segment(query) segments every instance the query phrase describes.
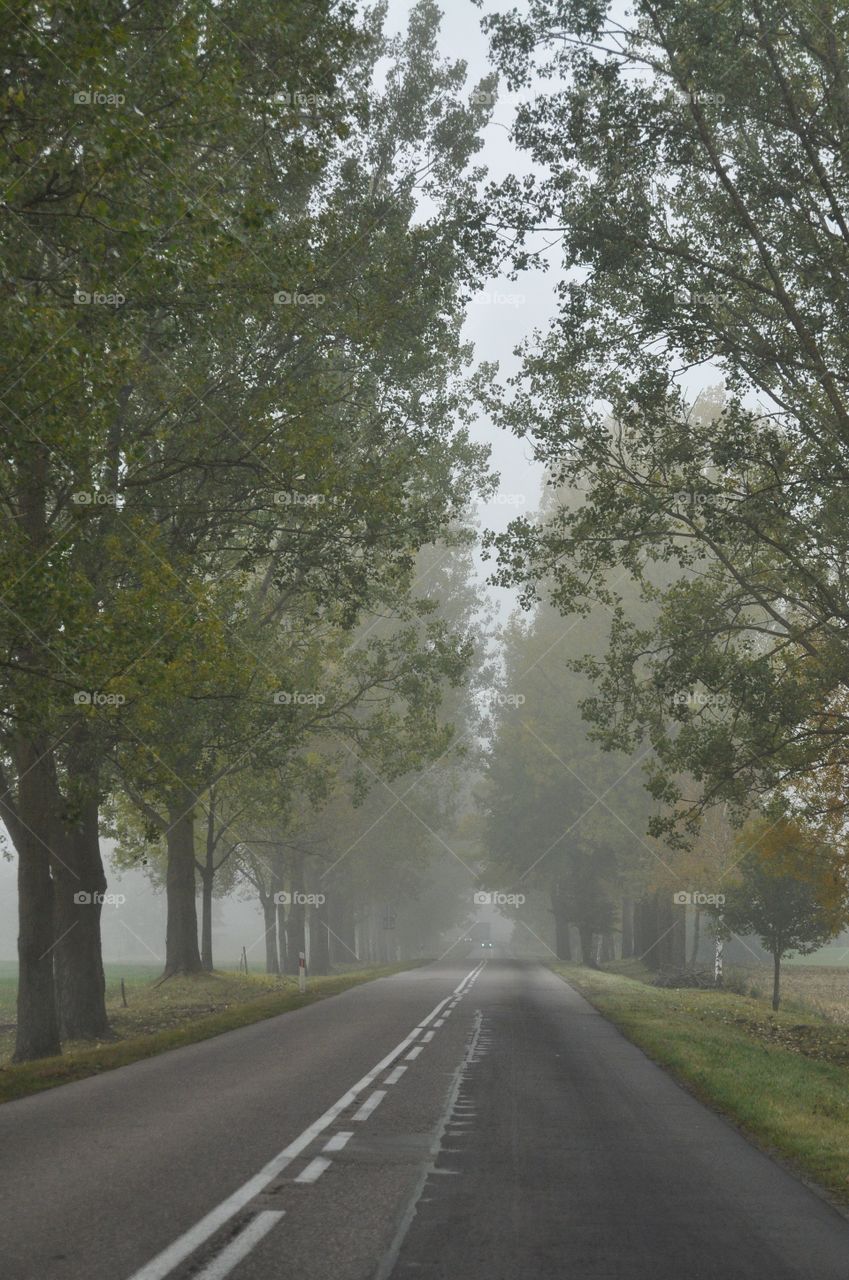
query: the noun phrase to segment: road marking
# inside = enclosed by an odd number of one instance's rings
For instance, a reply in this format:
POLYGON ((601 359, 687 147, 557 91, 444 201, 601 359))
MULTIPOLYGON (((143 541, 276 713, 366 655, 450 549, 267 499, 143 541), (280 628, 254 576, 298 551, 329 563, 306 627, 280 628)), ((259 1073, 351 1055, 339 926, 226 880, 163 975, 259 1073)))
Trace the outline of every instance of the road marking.
MULTIPOLYGON (((420 1028, 433 1020, 450 1000, 450 996, 439 1002, 435 1009, 366 1075, 257 1173, 146 1264, 132 1274, 129 1280, 162 1280, 249 1203, 346 1110, 412 1043, 418 1036, 420 1028)), ((213 1280, 212 1276, 198 1276, 196 1280, 213 1280)))
POLYGON ((294 1180, 297 1183, 314 1183, 330 1165, 331 1161, 321 1156, 316 1156, 294 1180))
POLYGON ((434 1027, 438 1028, 442 1026, 450 1014, 446 1012, 446 1015, 439 1019, 434 1023, 434 1027))
POLYGON ((255 1246, 276 1224, 284 1215, 284 1211, 265 1210, 256 1215, 246 1227, 232 1240, 230 1244, 197 1275, 196 1280, 223 1280, 251 1251, 255 1246))
POLYGON ((354 1122, 359 1122, 367 1120, 372 1114, 382 1101, 386 1094, 386 1090, 375 1090, 351 1118, 354 1122))
POLYGON ((326 1152, 337 1152, 343 1149, 350 1139, 354 1136, 351 1130, 346 1132, 340 1132, 331 1137, 321 1150, 326 1152))
POLYGON ((422 1052, 423 1046, 419 1045, 410 1050, 410 1052, 405 1056, 407 1061, 413 1060, 418 1057, 421 1052, 422 1052))
POLYGON ((428 1043, 433 1039, 435 1035, 435 1030, 428 1031, 422 1038, 423 1043, 428 1043))
POLYGON ((482 1025, 482 1014, 478 1009, 474 1016, 473 1031, 462 1060, 455 1073, 436 1136, 436 1153, 431 1161, 422 1168, 417 1186, 410 1198, 394 1238, 375 1275, 375 1280, 387 1280, 395 1273, 395 1266, 403 1243, 414 1217, 428 1178, 431 1174, 441 1172, 436 1167, 439 1152, 445 1150, 443 1146, 466 1072, 474 1061, 482 1025))
POLYGON ((408 1067, 401 1065, 393 1069, 393 1071, 384 1079, 383 1083, 389 1085, 397 1083, 398 1081, 406 1071, 408 1067))

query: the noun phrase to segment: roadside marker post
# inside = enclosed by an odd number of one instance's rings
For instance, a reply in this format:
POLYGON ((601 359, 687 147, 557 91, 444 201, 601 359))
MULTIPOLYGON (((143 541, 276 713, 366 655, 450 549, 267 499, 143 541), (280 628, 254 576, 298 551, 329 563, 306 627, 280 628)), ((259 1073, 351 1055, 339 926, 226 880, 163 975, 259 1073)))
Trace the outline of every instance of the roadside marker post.
POLYGON ((302 950, 299 954, 298 974, 299 988, 300 993, 305 993, 306 989, 306 967, 305 963, 306 959, 305 954, 302 950))

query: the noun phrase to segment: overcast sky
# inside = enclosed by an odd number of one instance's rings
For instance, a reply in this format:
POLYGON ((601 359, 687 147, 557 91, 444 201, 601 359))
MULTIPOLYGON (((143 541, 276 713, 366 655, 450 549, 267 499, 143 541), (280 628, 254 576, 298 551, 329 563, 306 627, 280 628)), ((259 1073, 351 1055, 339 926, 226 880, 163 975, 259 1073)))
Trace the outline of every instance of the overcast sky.
MULTIPOLYGON (((465 332, 475 345, 478 359, 498 362, 505 377, 519 365, 513 353, 522 339, 536 328, 545 328, 552 313, 553 286, 558 274, 552 270, 547 274, 537 271, 524 273, 516 282, 503 277, 481 281, 479 295, 469 310, 465 332)), ((491 446, 492 468, 502 476, 496 499, 480 508, 481 526, 502 530, 516 513, 535 509, 539 501, 542 468, 530 460, 530 447, 483 418, 478 424, 475 438, 491 446)), ((493 70, 488 60, 488 42, 479 27, 483 14, 512 6, 487 0, 480 10, 469 0, 451 0, 443 5, 442 52, 456 61, 460 56, 468 63, 468 89, 493 70)), ((514 107, 505 99, 497 104, 485 135, 485 147, 475 160, 486 165, 495 180, 528 170, 527 160, 515 149, 508 135, 514 107)), ((404 31, 413 0, 390 0, 387 27, 390 32, 404 31)), ((515 592, 489 589, 503 621, 515 603, 515 592)), ((559 260, 557 248, 553 249, 553 264, 559 260)), ((482 578, 491 568, 481 565, 482 578)))

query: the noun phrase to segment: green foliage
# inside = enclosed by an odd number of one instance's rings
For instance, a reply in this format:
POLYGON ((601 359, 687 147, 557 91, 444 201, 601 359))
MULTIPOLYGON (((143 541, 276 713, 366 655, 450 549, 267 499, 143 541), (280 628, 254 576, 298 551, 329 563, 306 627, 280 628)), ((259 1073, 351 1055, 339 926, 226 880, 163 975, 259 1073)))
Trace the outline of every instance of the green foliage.
POLYGON ((696 805, 727 799, 742 814, 756 796, 783 795, 814 817, 816 804, 794 784, 845 757, 846 586, 849 407, 846 391, 849 241, 846 110, 847 17, 828 4, 787 1, 766 8, 741 0, 708 9, 679 1, 659 8, 638 1, 625 20, 607 3, 542 0, 527 18, 513 13, 488 18, 497 64, 514 87, 542 75, 541 90, 519 108, 515 133, 535 172, 523 186, 509 182, 500 193, 502 215, 525 235, 533 226, 560 227, 567 280, 560 290, 558 316, 542 340, 528 343, 513 395, 492 406, 505 425, 530 438, 556 489, 571 484, 583 491, 579 506, 555 504, 544 526, 518 520, 498 544, 502 584, 522 582, 531 601, 543 585, 567 617, 603 602, 617 614, 609 656, 586 668, 598 684, 585 709, 606 746, 650 742, 657 757, 654 795, 667 804, 679 798, 684 775, 697 782, 696 805), (645 626, 621 610, 616 581, 622 572, 637 579, 655 611, 645 626), (688 371, 720 368, 726 392, 687 398, 688 371))

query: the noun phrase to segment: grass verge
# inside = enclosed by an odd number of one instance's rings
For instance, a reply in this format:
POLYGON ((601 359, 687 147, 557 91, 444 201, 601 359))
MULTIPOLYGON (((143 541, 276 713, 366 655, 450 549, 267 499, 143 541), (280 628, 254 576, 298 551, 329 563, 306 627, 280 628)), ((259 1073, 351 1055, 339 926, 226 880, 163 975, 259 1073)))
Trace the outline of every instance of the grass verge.
POLYGON ((653 1060, 668 1070, 702 1101, 729 1117, 758 1145, 789 1163, 798 1174, 819 1184, 838 1203, 849 1205, 849 1029, 808 1013, 802 1021, 798 1011, 771 1013, 758 999, 729 992, 659 989, 621 973, 595 972, 565 963, 550 967, 571 984, 653 1060))
POLYGON ((363 983, 420 966, 423 960, 399 964, 349 971, 325 977, 310 977, 307 992, 301 996, 295 979, 260 976, 240 976, 217 973, 172 979, 163 984, 137 987, 129 993, 129 1008, 109 1008, 115 1039, 107 1042, 68 1043, 62 1055, 22 1064, 0 1064, 0 1103, 6 1102, 116 1068, 308 1005, 363 983))

